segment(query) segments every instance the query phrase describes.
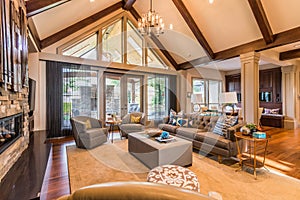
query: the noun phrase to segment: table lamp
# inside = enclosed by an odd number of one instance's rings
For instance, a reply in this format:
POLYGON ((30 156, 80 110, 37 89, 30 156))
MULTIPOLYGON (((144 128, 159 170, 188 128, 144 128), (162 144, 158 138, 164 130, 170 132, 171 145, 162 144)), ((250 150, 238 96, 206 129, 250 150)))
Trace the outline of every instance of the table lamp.
POLYGON ((200 110, 200 103, 204 102, 203 101, 203 99, 202 94, 192 94, 191 97, 191 102, 194 106, 193 107, 194 112, 199 112, 200 110))
POLYGON ((219 97, 219 101, 222 105, 223 103, 222 109, 222 113, 224 113, 224 108, 227 106, 231 106, 232 108, 232 114, 234 114, 234 106, 237 102, 238 104, 237 97, 237 93, 235 92, 223 92, 225 93, 221 93, 219 97))

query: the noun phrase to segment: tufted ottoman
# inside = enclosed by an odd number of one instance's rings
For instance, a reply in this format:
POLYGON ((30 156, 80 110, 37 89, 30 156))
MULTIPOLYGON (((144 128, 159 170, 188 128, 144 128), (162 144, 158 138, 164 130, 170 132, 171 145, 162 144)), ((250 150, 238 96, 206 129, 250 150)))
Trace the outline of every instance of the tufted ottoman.
POLYGON ((187 189, 198 192, 200 192, 200 184, 197 177, 194 172, 186 168, 180 166, 174 165, 162 165, 164 166, 159 166, 153 169, 148 173, 147 180, 149 182, 160 183, 175 186, 181 187, 187 189))

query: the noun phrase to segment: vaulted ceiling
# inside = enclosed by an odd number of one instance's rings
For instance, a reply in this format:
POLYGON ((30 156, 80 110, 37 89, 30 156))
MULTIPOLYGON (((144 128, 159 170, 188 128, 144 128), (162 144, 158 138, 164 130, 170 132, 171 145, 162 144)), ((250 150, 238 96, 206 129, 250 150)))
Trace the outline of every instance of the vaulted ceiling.
MULTIPOLYGON (((211 4, 206 0, 153 0, 154 9, 161 15, 167 28, 169 24, 173 24, 173 30, 166 30, 164 34, 158 37, 152 36, 152 40, 159 46, 166 57, 174 66, 177 69, 187 69, 195 66, 204 65, 216 67, 219 64, 219 69, 226 70, 232 70, 236 64, 236 57, 241 54, 253 51, 263 52, 266 55, 277 55, 279 64, 286 65, 286 61, 299 59, 300 55, 300 16, 299 12, 300 0, 216 0, 211 4), (229 63, 227 59, 232 59, 231 68, 229 63), (223 66, 220 60, 227 60, 223 66), (209 64, 209 60, 214 62, 209 64)), ((128 10, 137 20, 142 13, 146 13, 150 7, 150 0, 94 0, 94 3, 89 0, 27 0, 27 7, 30 31, 38 47, 42 50, 69 35, 81 29, 95 21, 104 17, 110 13, 120 9, 128 10)))

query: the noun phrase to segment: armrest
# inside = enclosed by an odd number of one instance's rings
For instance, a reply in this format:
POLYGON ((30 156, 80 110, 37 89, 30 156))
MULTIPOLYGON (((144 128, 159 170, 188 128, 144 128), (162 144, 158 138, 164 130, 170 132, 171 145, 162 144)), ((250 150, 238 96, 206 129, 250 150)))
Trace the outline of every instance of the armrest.
POLYGON ((79 121, 75 120, 77 121, 74 120, 74 124, 78 133, 78 134, 86 132, 86 123, 79 121))
POLYGON ((231 141, 235 141, 235 137, 234 134, 239 131, 240 131, 241 127, 245 124, 244 123, 240 123, 238 124, 237 124, 227 129, 227 131, 225 135, 223 136, 227 139, 230 139, 231 141))

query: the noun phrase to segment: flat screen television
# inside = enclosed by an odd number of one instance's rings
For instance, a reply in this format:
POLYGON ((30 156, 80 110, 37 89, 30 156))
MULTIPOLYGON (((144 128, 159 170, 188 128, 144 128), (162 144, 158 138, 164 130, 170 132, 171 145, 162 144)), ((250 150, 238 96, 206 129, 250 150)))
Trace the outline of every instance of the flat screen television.
POLYGON ((29 108, 30 110, 29 115, 32 116, 35 109, 35 102, 36 86, 36 81, 34 79, 30 78, 29 79, 29 94, 28 98, 29 108))

